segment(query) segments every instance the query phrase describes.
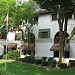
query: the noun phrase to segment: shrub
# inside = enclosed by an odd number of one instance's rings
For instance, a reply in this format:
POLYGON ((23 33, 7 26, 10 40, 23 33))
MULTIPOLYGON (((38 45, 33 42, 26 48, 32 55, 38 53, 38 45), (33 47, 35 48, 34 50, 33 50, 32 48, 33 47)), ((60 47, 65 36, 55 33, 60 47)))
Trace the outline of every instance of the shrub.
POLYGON ((47 66, 48 65, 48 61, 42 61, 41 64, 43 66, 47 66))
POLYGON ((71 62, 75 62, 75 60, 69 60, 69 64, 71 62))
POLYGON ((31 64, 35 63, 35 57, 33 56, 26 56, 23 60, 28 63, 32 63, 31 64))
POLYGON ((0 59, 2 59, 3 55, 0 55, 0 59))
POLYGON ((53 57, 49 57, 48 60, 49 63, 51 61, 55 58, 53 57))
POLYGON ((65 63, 58 63, 58 67, 61 68, 67 68, 67 64, 65 63))
POLYGON ((70 66, 73 67, 75 67, 75 62, 70 62, 70 66))
POLYGON ((42 60, 45 61, 46 61, 46 58, 48 57, 42 57, 42 60))
POLYGON ((55 61, 54 57, 49 57, 48 62, 51 67, 55 67, 56 65, 56 59, 55 61))
POLYGON ((43 59, 36 59, 35 62, 37 64, 41 64, 42 60, 43 59))
POLYGON ((49 65, 52 67, 56 67, 56 60, 54 59, 50 61, 49 60, 49 65))
POLYGON ((69 63, 71 67, 75 67, 75 60, 69 60, 69 63))
POLYGON ((7 53, 7 58, 10 59, 17 60, 18 58, 19 56, 20 58, 20 54, 18 50, 10 50, 8 54, 7 53))

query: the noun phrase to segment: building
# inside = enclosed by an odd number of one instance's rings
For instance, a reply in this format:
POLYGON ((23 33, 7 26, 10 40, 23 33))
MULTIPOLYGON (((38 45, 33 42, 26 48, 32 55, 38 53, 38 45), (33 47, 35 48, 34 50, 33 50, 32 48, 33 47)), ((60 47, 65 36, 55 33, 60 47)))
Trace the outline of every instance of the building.
MULTIPOLYGON (((59 37, 56 37, 60 35, 58 34, 59 32, 59 28, 57 19, 58 15, 55 13, 49 13, 48 11, 44 10, 39 12, 41 13, 40 14, 38 18, 38 25, 34 26, 33 28, 33 32, 35 36, 35 55, 37 58, 46 57, 58 57, 59 55, 58 49, 55 48, 58 48, 59 45, 57 44, 55 44, 55 39, 59 37)), ((74 55, 75 51, 75 45, 74 47, 75 43, 75 36, 73 36, 73 37, 66 46, 65 57, 68 58, 75 58, 75 53, 74 55)), ((66 34, 68 35, 66 36, 68 36, 74 27, 75 25, 75 14, 73 14, 70 18, 68 22, 68 30, 66 34)))
MULTIPOLYGON (((33 33, 35 36, 34 35, 35 39, 34 42, 32 40, 31 43, 32 46, 32 41, 33 43, 35 42, 34 47, 35 45, 35 52, 34 50, 35 56, 36 58, 47 57, 58 57, 59 55, 59 51, 58 53, 59 49, 58 51, 59 46, 60 45, 55 43, 57 43, 56 39, 58 38, 59 34, 59 28, 57 19, 58 15, 55 13, 51 13, 44 9, 45 10, 40 10, 40 14, 37 19, 38 21, 38 25, 33 26, 33 33)), ((72 37, 72 38, 66 46, 65 53, 65 57, 70 58, 75 58, 75 53, 74 55, 75 51, 75 45, 74 47, 75 43, 75 36, 72 37)), ((66 34, 68 35, 66 36, 68 36, 74 27, 75 25, 74 26, 75 22, 75 14, 73 14, 70 18, 68 22, 68 30, 66 34)), ((11 40, 10 38, 11 42, 15 43, 13 42, 17 43, 17 48, 21 47, 21 49, 23 44, 22 40, 20 41, 19 39, 18 41, 14 39, 15 40, 11 40)), ((0 39, 0 44, 3 45, 5 45, 5 41, 1 40, 0 39)), ((18 36, 16 38, 20 39, 18 36)), ((27 47, 23 47, 26 49, 27 49, 27 47)), ((20 35, 18 31, 17 34, 19 34, 20 35)))

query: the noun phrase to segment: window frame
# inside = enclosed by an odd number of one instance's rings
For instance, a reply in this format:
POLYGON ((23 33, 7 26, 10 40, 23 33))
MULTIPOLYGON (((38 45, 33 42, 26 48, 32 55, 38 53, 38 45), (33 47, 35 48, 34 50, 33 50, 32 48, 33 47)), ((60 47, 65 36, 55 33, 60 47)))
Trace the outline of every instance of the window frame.
POLYGON ((39 29, 39 34, 38 38, 50 38, 50 29, 39 29), (49 33, 47 35, 47 37, 43 37, 42 34, 43 33, 45 32, 49 33))
POLYGON ((52 16, 52 21, 57 20, 57 13, 53 13, 52 16))

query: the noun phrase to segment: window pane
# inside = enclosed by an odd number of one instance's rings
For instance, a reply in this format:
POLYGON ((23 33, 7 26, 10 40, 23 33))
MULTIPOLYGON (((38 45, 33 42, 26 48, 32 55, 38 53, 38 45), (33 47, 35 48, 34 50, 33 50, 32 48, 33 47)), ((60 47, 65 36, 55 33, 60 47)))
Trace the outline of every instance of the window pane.
POLYGON ((52 20, 57 20, 57 14, 52 14, 52 20))
POLYGON ((50 38, 50 29, 39 29, 39 38, 50 38))
POLYGON ((48 38, 48 32, 42 32, 42 38, 48 38))

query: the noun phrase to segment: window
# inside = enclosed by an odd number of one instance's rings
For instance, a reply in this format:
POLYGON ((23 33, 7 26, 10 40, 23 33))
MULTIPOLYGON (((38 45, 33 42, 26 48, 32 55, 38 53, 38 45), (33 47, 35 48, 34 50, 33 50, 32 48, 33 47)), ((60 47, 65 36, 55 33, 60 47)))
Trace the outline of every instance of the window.
POLYGON ((38 21, 38 17, 34 17, 34 19, 37 23, 38 21))
POLYGON ((57 20, 57 14, 52 14, 52 20, 57 20))
POLYGON ((39 29, 39 38, 50 38, 50 29, 39 29))
MULTIPOLYGON (((59 57, 59 51, 54 51, 54 57, 59 57)), ((65 51, 64 54, 65 54, 65 58, 69 58, 69 51, 65 51)))
POLYGON ((75 12, 74 14, 74 20, 75 18, 75 12))

